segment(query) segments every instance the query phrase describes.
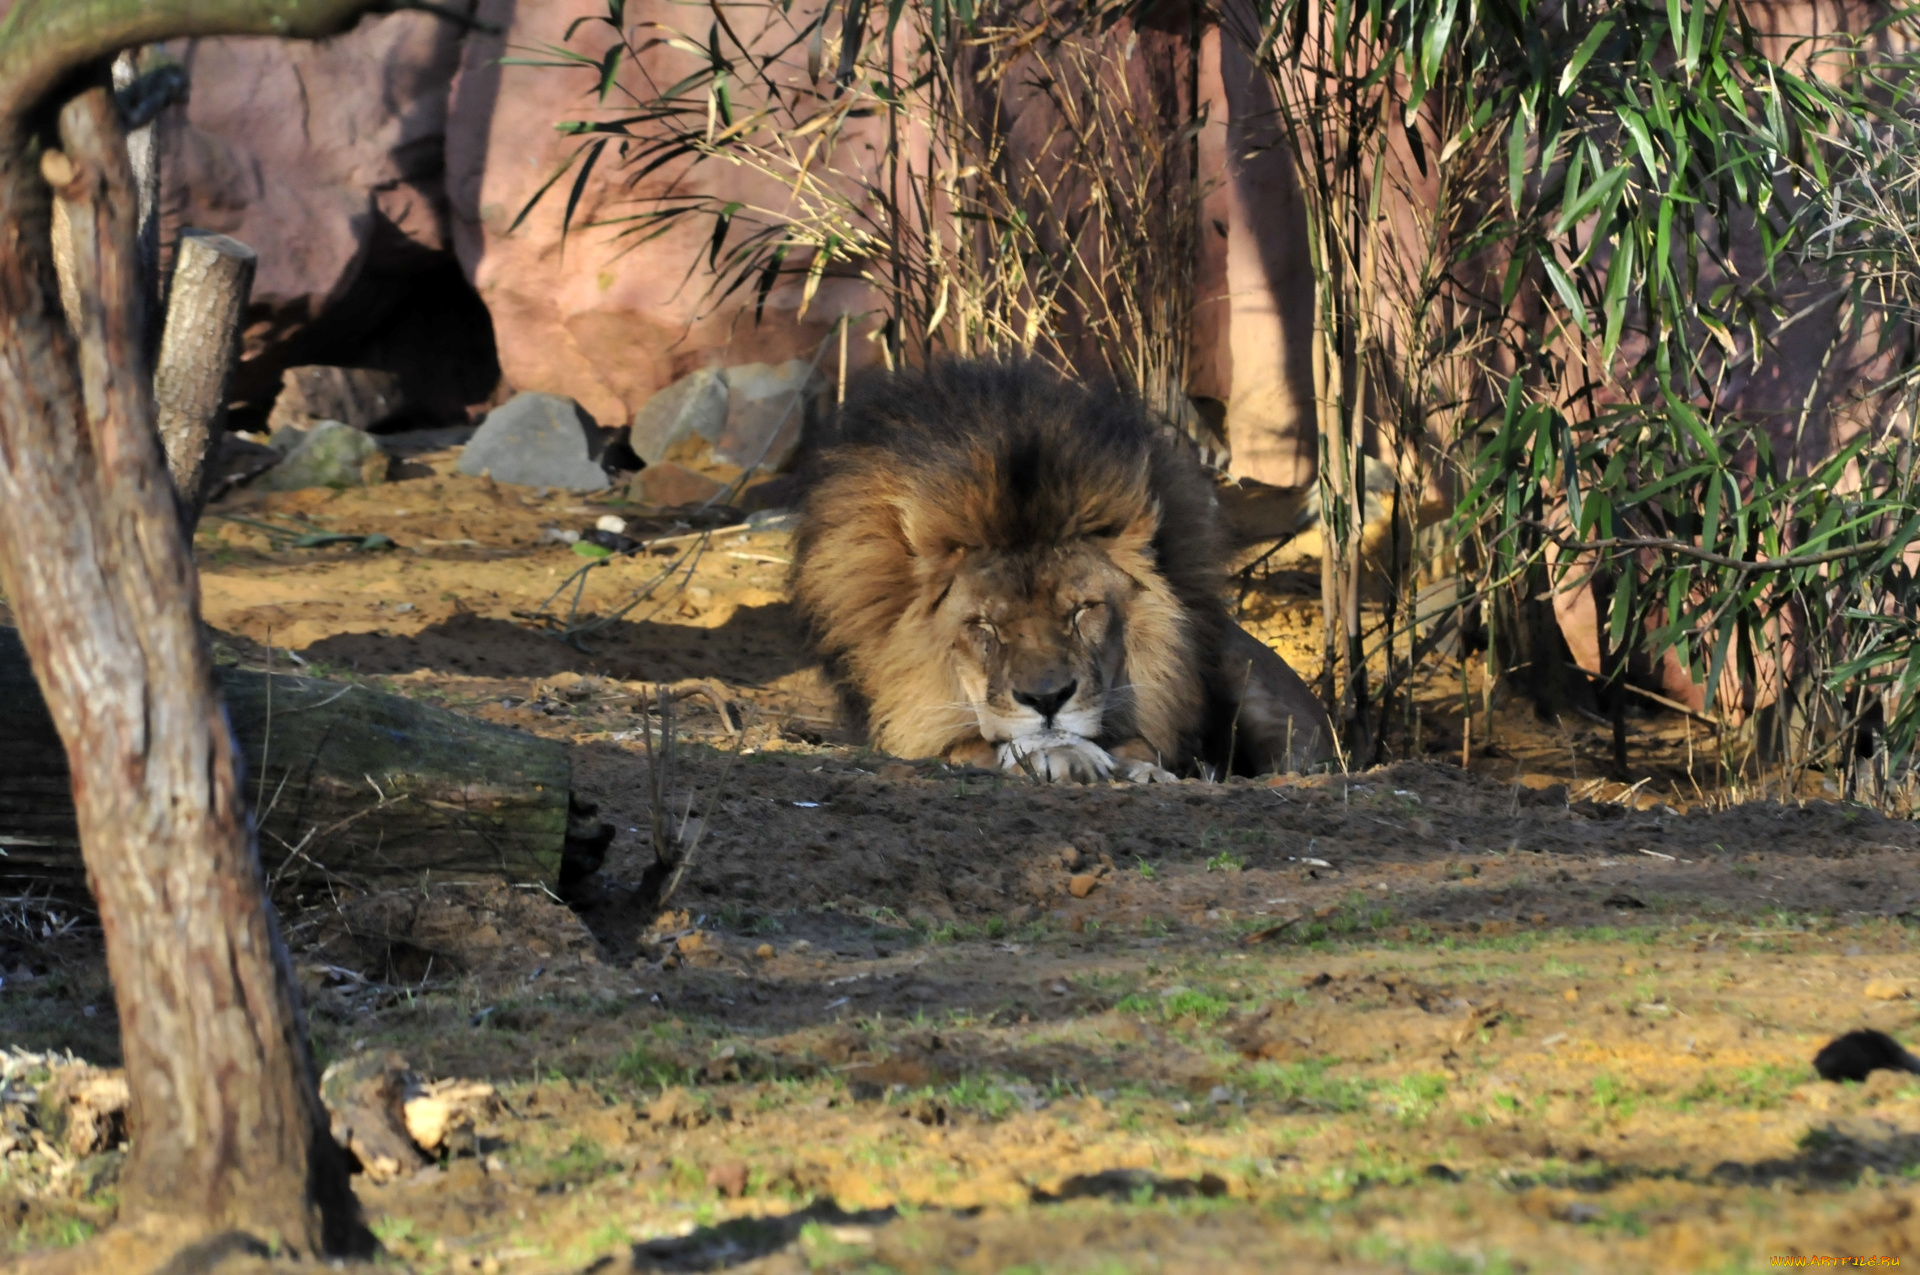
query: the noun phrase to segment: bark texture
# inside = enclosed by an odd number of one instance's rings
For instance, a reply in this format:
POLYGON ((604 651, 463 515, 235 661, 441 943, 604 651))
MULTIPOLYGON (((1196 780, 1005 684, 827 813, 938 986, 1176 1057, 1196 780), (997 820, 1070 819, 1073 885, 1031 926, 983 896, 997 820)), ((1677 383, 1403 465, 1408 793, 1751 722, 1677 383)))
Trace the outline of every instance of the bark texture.
POLYGON ((239 1229, 308 1253, 351 1249, 361 1232, 343 1161, 319 1102, 290 966, 265 897, 234 745, 197 620, 197 582, 156 435, 151 382, 141 356, 144 324, 131 171, 113 102, 104 86, 83 92, 60 111, 61 163, 41 164, 22 120, 66 72, 127 42, 110 22, 115 7, 162 19, 181 5, 20 2, 0 27, 0 511, 0 573, 69 762, 78 831, 106 940, 131 1088, 132 1149, 121 1183, 123 1216, 162 1215, 205 1233, 239 1229), (75 312, 61 323, 49 250, 50 212, 44 166, 72 229, 75 312))
POLYGON ((202 507, 205 469, 209 452, 224 423, 227 396, 239 353, 241 334, 257 261, 251 248, 224 235, 190 229, 183 232, 174 254, 174 266, 154 380, 159 432, 180 504, 183 523, 191 531, 202 507))

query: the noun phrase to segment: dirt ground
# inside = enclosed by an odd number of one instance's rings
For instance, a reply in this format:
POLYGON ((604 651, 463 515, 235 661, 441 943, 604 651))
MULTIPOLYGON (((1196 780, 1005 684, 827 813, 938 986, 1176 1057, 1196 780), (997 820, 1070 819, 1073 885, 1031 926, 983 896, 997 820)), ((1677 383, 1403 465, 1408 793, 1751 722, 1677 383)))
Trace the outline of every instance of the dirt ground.
MULTIPOLYGON (((617 829, 605 866, 564 903, 538 889, 471 880, 281 899, 323 1062, 392 1049, 424 1077, 490 1080, 501 1101, 470 1141, 428 1167, 358 1191, 390 1264, 419 1272, 810 1271, 1747 1271, 1789 1255, 1905 1257, 1920 1253, 1920 1079, 1880 1071, 1864 1086, 1818 1081, 1809 1060, 1826 1039, 1857 1026, 1920 1037, 1915 823, 1835 801, 1730 804, 1710 731, 1677 715, 1632 717, 1633 786, 1603 779, 1611 736, 1584 717, 1546 723, 1498 702, 1461 769, 1461 686, 1440 675, 1421 700, 1420 756, 1361 774, 1139 787, 1059 788, 875 755, 837 723, 834 696, 802 651, 784 593, 785 530, 636 520, 633 531, 681 539, 598 567, 545 529, 585 529, 614 506, 457 477, 446 452, 381 488, 233 498, 205 521, 198 543, 206 614, 226 656, 372 683, 567 742, 576 787, 617 829), (638 909, 639 880, 652 859, 643 695, 673 684, 683 732, 673 818, 699 834, 692 867, 664 916, 638 909), (393 548, 295 544, 319 533, 390 538, 393 548), (615 612, 659 580, 624 616, 562 641, 558 630, 615 612)), ((0 1205, 15 1252, 78 1241, 113 1218, 115 1154, 69 1156, 36 1127, 32 1094, 50 1050, 117 1062, 111 994, 84 911, 16 896, 0 916, 0 1117, 0 1205)), ((1279 573, 1246 598, 1246 622, 1310 673, 1317 603, 1304 576, 1279 573)))

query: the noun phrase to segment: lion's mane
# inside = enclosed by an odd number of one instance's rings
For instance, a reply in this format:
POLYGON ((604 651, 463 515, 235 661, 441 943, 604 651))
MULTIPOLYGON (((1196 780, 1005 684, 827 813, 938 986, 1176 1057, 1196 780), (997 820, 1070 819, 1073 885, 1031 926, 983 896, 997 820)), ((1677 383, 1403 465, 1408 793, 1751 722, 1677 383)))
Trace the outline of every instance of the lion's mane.
POLYGON ((1138 400, 1116 389, 1069 383, 1036 364, 949 361, 915 371, 872 375, 855 382, 815 456, 802 510, 793 569, 794 594, 814 641, 853 708, 864 710, 875 744, 899 756, 938 756, 968 727, 950 650, 929 622, 948 583, 955 549, 1034 555, 1076 538, 1096 540, 1137 586, 1124 617, 1131 720, 1114 722, 1147 740, 1172 764, 1194 755, 1206 710, 1208 660, 1227 621, 1222 603, 1223 549, 1212 492, 1200 468, 1162 436, 1138 400))

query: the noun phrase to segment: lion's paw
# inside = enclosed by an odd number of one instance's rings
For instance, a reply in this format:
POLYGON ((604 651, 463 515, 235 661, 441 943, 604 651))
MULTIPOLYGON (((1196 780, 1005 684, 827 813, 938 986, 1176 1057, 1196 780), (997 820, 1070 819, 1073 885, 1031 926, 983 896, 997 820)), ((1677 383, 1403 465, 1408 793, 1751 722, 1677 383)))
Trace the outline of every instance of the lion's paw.
POLYGON ((1011 772, 1024 772, 1043 782, 1096 782, 1109 778, 1121 765, 1103 749, 1085 738, 1060 732, 1048 732, 1024 737, 998 745, 1002 768, 1011 772))
POLYGON ((1156 764, 1144 761, 1134 761, 1116 757, 1116 777, 1134 783, 1166 783, 1177 782, 1177 776, 1156 764))

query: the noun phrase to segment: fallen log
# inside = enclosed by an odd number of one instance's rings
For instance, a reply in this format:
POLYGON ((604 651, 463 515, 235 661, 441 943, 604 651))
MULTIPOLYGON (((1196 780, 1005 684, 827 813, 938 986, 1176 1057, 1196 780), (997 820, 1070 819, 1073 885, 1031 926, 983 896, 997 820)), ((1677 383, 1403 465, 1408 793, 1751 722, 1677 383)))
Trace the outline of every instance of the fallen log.
MULTIPOLYGON (((485 876, 556 888, 596 868, 611 830, 591 819, 593 808, 570 800, 570 762, 563 745, 363 686, 222 665, 216 671, 247 768, 247 796, 256 806, 263 866, 279 888, 332 878, 357 886, 485 876)), ((0 875, 75 876, 82 872, 67 760, 15 629, 0 627, 0 875)))

